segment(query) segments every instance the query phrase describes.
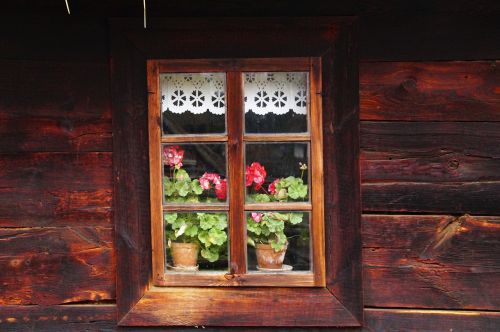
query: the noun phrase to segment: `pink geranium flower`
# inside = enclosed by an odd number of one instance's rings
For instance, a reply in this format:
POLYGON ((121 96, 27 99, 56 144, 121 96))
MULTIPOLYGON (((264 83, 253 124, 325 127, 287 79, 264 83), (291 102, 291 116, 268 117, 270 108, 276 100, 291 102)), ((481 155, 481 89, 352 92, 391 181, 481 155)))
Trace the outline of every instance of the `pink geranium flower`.
POLYGON ((253 184, 251 183, 255 183, 254 189, 259 190, 264 182, 267 175, 264 166, 257 162, 253 162, 250 166, 246 166, 246 172, 245 177, 246 181, 246 186, 249 186, 253 184))
POLYGON ((169 145, 164 147, 163 153, 164 157, 164 164, 169 166, 172 167, 182 167, 183 163, 182 163, 184 155, 184 150, 180 147, 176 145, 169 145))
POLYGON ((213 183, 215 185, 217 185, 219 182, 220 184, 220 176, 217 174, 213 173, 209 173, 205 172, 199 179, 200 184, 203 189, 206 190, 211 189, 211 185, 209 184, 213 183))
POLYGON ((263 214, 261 213, 252 212, 251 214, 251 218, 257 223, 261 222, 263 217, 263 214))

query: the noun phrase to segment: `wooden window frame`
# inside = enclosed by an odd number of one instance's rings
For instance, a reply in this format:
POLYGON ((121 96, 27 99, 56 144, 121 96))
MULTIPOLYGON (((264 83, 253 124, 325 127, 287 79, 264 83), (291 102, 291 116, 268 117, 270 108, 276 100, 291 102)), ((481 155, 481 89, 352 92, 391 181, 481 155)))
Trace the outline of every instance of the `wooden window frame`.
POLYGON ((226 59, 166 60, 147 60, 149 98, 148 98, 151 218, 153 265, 153 285, 158 286, 265 286, 309 287, 314 286, 325 287, 323 191, 323 174, 321 122, 321 87, 320 58, 226 59), (161 136, 160 86, 159 79, 162 73, 199 73, 201 72, 222 72, 226 75, 227 113, 227 134, 194 134, 161 136), (175 204, 163 205, 161 147, 163 143, 183 144, 192 143, 217 142, 228 144, 228 159, 229 201, 224 204, 175 204), (165 272, 165 251, 163 215, 166 211, 226 211, 229 217, 230 271, 217 273, 178 274, 165 272), (289 203, 246 203, 244 191, 244 144, 248 142, 307 142, 310 147, 310 174, 311 198, 309 202, 289 203), (248 273, 247 268, 245 213, 251 211, 307 211, 310 215, 310 226, 312 271, 302 271, 295 273, 272 274, 268 273, 248 273), (242 75, 246 72, 272 72, 307 72, 309 77, 308 92, 308 129, 306 133, 258 134, 248 134, 244 132, 244 116, 242 75))
POLYGON ((114 216, 116 237, 118 325, 126 326, 361 326, 362 320, 360 208, 358 79, 355 36, 356 20, 351 18, 219 19, 149 19, 150 30, 144 30, 137 19, 116 19, 111 21, 111 70, 114 148, 114 216), (147 90, 147 61, 153 59, 203 59, 302 58, 319 58, 321 77, 322 130, 324 182, 324 215, 325 279, 324 286, 315 287, 153 287, 152 265, 148 126, 148 98, 155 92, 147 90))

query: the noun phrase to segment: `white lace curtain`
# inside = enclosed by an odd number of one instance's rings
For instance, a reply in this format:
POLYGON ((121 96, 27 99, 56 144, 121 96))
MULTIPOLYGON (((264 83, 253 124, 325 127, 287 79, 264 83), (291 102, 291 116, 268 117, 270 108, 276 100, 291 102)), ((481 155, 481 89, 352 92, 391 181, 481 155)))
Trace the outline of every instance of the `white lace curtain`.
MULTIPOLYGON (((245 112, 251 111, 262 116, 268 113, 284 114, 290 111, 300 114, 307 114, 307 73, 291 72, 272 72, 268 73, 244 73, 244 100, 245 112)), ((162 100, 162 111, 168 111, 179 114, 186 112, 197 114, 208 112, 215 114, 224 114, 226 109, 225 73, 191 73, 187 74, 179 73, 163 74, 160 77, 162 100)))

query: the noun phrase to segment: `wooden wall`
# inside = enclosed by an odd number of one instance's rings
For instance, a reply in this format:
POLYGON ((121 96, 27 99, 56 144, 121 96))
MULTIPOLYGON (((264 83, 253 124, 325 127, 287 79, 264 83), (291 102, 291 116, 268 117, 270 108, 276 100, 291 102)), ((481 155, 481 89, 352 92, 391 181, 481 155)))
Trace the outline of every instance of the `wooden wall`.
MULTIPOLYGON (((360 101, 361 105, 361 166, 362 174, 364 291, 366 330, 494 331, 500 329, 500 97, 499 51, 491 45, 491 18, 464 23, 474 29, 466 35, 469 45, 454 45, 462 39, 452 28, 464 31, 459 19, 436 35, 411 25, 416 22, 435 22, 427 17, 412 18, 407 26, 398 18, 392 26, 385 20, 371 18, 361 21, 360 101), (487 23, 481 31, 480 22, 487 23), (387 45, 376 45, 377 40, 387 45)), ((76 18, 52 20, 34 17, 20 20, 5 18, 0 24, 0 213, 0 330, 115 330, 115 282, 112 213, 112 139, 109 84, 108 28, 105 20, 76 18)))

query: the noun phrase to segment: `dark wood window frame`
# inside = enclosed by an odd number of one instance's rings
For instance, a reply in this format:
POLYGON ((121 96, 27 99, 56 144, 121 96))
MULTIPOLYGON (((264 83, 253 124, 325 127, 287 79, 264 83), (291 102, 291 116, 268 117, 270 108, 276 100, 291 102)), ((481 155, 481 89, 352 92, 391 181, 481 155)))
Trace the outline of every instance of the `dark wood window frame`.
POLYGON ((118 320, 121 326, 202 325, 209 326, 360 326, 362 321, 360 210, 359 168, 358 163, 359 141, 358 81, 355 36, 356 20, 351 18, 219 19, 161 19, 149 21, 150 30, 143 30, 138 20, 120 19, 111 21, 111 61, 114 150, 114 214, 116 238, 118 320), (148 95, 153 91, 147 91, 147 59, 305 58, 319 58, 321 75, 323 162, 324 173, 325 287, 153 287, 152 282, 151 227, 148 140, 148 95))

